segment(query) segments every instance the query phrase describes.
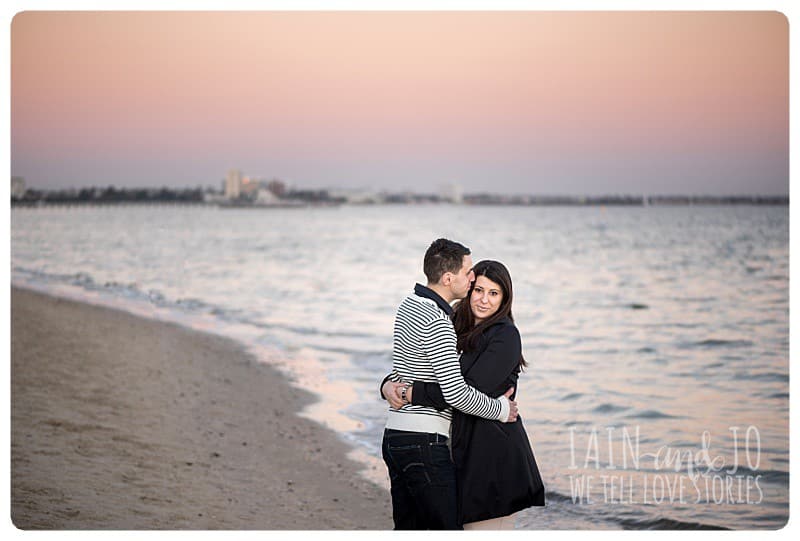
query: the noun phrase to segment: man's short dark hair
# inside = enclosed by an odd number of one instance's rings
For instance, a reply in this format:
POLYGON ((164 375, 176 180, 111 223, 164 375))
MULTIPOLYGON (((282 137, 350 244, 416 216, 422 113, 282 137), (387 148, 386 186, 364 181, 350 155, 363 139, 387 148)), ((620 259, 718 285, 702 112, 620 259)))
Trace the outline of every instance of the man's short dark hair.
POLYGON ((430 245, 425 254, 423 266, 423 270, 429 284, 437 284, 445 272, 457 273, 461 270, 463 263, 463 257, 471 253, 470 249, 457 242, 442 238, 436 240, 430 245))

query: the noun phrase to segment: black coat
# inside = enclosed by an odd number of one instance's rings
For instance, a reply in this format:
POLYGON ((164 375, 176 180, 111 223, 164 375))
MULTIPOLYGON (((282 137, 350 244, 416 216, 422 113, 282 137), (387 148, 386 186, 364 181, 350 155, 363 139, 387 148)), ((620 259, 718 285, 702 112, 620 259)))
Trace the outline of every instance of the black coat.
MULTIPOLYGON (((451 432, 451 448, 457 471, 459 501, 459 515, 463 523, 478 521, 505 516, 528 507, 545 505, 544 486, 521 417, 515 423, 503 423, 465 414, 454 409, 451 432)), ((462 354, 460 361, 463 376, 468 384, 492 397, 500 397, 512 386, 517 387, 521 344, 520 333, 509 318, 504 318, 486 330, 482 336, 477 350, 462 354)), ((412 403, 444 409, 448 407, 437 383, 414 382, 412 403)))

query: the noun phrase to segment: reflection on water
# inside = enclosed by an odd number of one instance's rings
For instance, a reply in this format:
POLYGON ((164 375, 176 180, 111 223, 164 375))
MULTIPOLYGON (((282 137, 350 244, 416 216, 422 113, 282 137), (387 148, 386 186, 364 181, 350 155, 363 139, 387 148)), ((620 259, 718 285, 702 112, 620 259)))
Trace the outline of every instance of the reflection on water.
POLYGON ((155 207, 12 209, 12 281, 55 292, 122 306, 141 315, 175 320, 196 328, 233 336, 280 366, 298 384, 320 394, 321 400, 302 413, 322 421, 355 443, 371 478, 385 481, 378 448, 387 405, 377 399, 377 384, 389 368, 394 310, 416 281, 422 281, 421 258, 429 242, 440 235, 460 240, 472 248, 474 261, 489 257, 506 263, 515 282, 515 315, 531 365, 520 381, 520 410, 548 488, 548 507, 521 512, 518 528, 620 528, 683 527, 777 528, 788 518, 788 324, 789 215, 786 207, 714 207, 586 208, 403 206, 254 210, 155 207), (730 463, 745 443, 732 437, 731 427, 758 427, 760 455, 755 472, 742 461, 738 470, 721 476, 689 477, 685 462, 679 471, 608 463, 608 453, 618 456, 620 441, 606 437, 638 428, 640 452, 654 454, 665 447, 693 455, 703 451, 702 434, 710 434, 710 453, 730 463), (592 477, 591 504, 574 503, 576 484, 592 477), (599 465, 584 458, 595 430, 599 465), (570 455, 578 452, 581 467, 571 468, 570 455))

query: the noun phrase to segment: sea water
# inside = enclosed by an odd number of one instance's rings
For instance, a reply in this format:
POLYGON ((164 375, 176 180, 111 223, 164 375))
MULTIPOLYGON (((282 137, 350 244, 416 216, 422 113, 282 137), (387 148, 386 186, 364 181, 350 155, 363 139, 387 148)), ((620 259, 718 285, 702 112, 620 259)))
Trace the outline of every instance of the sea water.
POLYGON ((380 458, 380 440, 388 406, 378 395, 379 382, 390 369, 394 310, 417 282, 423 282, 422 257, 429 243, 440 236, 458 240, 472 249, 474 261, 493 258, 507 264, 514 282, 514 313, 529 366, 520 379, 518 399, 522 418, 547 488, 548 507, 521 511, 517 528, 779 528, 789 519, 789 208, 779 206, 574 207, 388 206, 286 209, 223 209, 200 206, 109 206, 14 208, 11 212, 11 283, 110 306, 236 338, 266 361, 276 363, 295 383, 319 394, 321 400, 301 413, 335 430, 356 447, 353 456, 365 462, 365 474, 384 485, 388 482, 380 458))

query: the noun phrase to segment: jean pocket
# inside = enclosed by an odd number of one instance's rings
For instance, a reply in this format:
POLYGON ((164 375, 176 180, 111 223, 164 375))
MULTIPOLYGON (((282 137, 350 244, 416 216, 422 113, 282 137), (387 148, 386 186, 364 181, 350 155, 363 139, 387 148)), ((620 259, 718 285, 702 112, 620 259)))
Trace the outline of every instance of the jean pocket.
POLYGON ((401 474, 410 489, 420 488, 430 484, 431 480, 427 470, 425 458, 421 445, 393 445, 389 444, 387 450, 390 458, 394 466, 401 474))
POLYGON ((452 463, 452 454, 450 448, 446 442, 430 442, 429 446, 431 458, 431 463, 436 467, 445 467, 452 463))

